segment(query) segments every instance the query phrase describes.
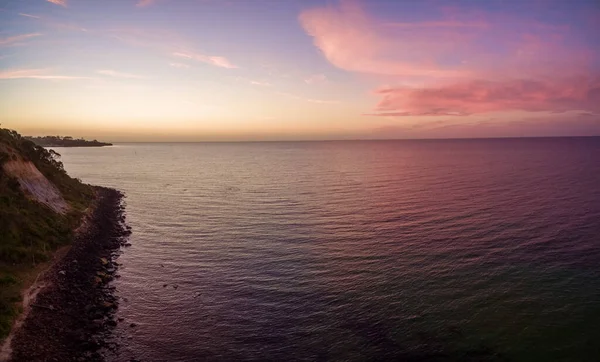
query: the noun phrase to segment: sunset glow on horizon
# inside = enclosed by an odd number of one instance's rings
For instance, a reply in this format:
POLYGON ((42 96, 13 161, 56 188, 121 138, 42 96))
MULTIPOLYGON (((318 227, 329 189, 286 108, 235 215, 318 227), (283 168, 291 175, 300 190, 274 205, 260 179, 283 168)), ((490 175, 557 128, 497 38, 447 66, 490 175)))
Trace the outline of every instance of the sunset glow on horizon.
POLYGON ((596 1, 423 1, 309 0, 305 1, 239 0, 50 0, 20 1, 10 0, 0 5, 0 124, 28 135, 66 135, 115 141, 167 141, 507 137, 600 135, 600 4, 596 1))

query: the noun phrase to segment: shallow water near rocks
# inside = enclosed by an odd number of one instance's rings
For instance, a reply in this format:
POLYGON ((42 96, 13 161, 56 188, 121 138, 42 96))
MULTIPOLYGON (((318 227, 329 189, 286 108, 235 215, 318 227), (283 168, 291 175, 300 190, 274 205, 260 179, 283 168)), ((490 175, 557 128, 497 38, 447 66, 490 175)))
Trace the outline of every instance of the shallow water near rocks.
POLYGON ((600 174, 600 138, 552 138, 542 139, 158 144, 123 144, 105 148, 57 148, 69 173, 89 183, 118 188, 126 194, 127 221, 132 226, 131 247, 124 248, 115 285, 120 298, 118 336, 122 346, 115 360, 170 361, 219 360, 496 360, 591 361, 600 358, 600 174))

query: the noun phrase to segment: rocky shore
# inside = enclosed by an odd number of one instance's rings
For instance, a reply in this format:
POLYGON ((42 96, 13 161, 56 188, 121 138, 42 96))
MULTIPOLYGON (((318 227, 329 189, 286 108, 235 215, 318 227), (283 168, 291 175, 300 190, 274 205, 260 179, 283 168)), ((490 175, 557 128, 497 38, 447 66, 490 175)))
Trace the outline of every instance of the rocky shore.
POLYGON ((118 301, 109 283, 116 275, 118 264, 115 260, 121 247, 127 245, 127 240, 130 230, 125 224, 124 208, 121 202, 124 194, 112 189, 96 187, 97 199, 92 209, 77 232, 74 242, 65 256, 49 268, 41 277, 40 283, 44 286, 29 306, 29 311, 22 325, 14 334, 11 345, 12 351, 11 361, 103 361, 103 351, 115 350, 116 346, 108 342, 111 331, 119 322, 115 317, 118 301))

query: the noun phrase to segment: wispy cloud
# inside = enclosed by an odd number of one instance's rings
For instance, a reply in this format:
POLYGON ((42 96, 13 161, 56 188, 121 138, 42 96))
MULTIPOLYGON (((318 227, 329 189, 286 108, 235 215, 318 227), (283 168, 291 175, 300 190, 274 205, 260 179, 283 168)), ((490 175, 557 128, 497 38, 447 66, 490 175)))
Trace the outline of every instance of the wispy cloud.
POLYGON ((195 53, 185 52, 176 52, 172 53, 173 56, 188 59, 192 59, 219 67, 230 69, 238 68, 237 66, 232 64, 227 58, 220 56, 212 56, 195 53))
POLYGON ((190 68, 190 66, 186 64, 182 63, 181 63, 172 62, 168 64, 172 67, 179 68, 190 68))
POLYGON ((139 76, 139 75, 121 72, 116 71, 112 70, 97 70, 96 73, 113 77, 125 78, 140 79, 144 78, 143 76, 139 76))
POLYGON ((67 6, 67 0, 47 0, 48 2, 65 7, 67 6))
POLYGON ((0 71, 0 79, 29 79, 52 80, 65 80, 88 79, 92 79, 88 77, 72 76, 56 74, 50 74, 48 69, 14 69, 8 70, 0 71))
POLYGON ((384 26, 399 28, 410 28, 414 29, 421 28, 486 28, 490 25, 485 22, 481 21, 466 21, 444 20, 439 21, 410 22, 399 22, 383 23, 384 26))
POLYGON ((118 27, 104 30, 104 34, 114 38, 130 45, 150 48, 160 52, 171 53, 183 49, 187 49, 191 48, 192 44, 176 32, 167 30, 148 28, 126 27, 118 27))
POLYGON ((155 3, 156 0, 139 0, 136 4, 137 7, 145 7, 150 5, 154 3, 155 3))
MULTIPOLYGON (((132 27, 123 27, 119 28, 108 29, 104 34, 113 37, 130 45, 144 47, 179 58, 198 61, 215 66, 228 69, 235 69, 239 67, 223 56, 211 55, 207 55, 194 50, 195 48, 194 43, 185 37, 176 32, 167 30, 138 28, 132 27)), ((182 64, 174 61, 173 64, 182 64)))
POLYGON ((308 84, 313 84, 326 83, 327 81, 327 77, 323 74, 314 74, 304 79, 304 82, 308 84))
POLYGON ((41 16, 24 13, 19 13, 20 16, 28 17, 29 18, 36 19, 43 25, 48 27, 62 30, 75 31, 80 31, 87 32, 89 30, 75 23, 65 22, 56 20, 51 17, 47 16, 41 16))
POLYGON ((40 33, 28 33, 30 34, 25 34, 4 38, 0 38, 0 46, 3 45, 9 45, 17 43, 24 40, 43 35, 40 33))
POLYGON ((306 98, 305 100, 308 102, 320 104, 340 104, 340 102, 339 101, 331 100, 324 100, 318 99, 306 98))
POLYGON ((33 18, 38 19, 40 19, 40 16, 33 15, 25 13, 18 13, 18 15, 25 17, 33 18))
POLYGON ((272 86, 272 84, 267 82, 251 80, 250 83, 250 84, 254 85, 263 86, 268 86, 266 87, 272 86))

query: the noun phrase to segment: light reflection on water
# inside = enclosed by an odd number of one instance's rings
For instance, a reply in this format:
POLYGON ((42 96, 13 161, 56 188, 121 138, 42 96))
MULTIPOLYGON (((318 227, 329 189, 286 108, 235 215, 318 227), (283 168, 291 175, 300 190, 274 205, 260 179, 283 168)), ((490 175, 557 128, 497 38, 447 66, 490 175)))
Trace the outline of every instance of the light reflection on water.
POLYGON ((118 188, 127 194, 127 222, 133 227, 132 244, 119 259, 121 277, 116 283, 121 301, 119 315, 126 319, 117 330, 124 343, 117 361, 134 357, 144 361, 243 360, 347 360, 399 359, 410 360, 591 360, 600 355, 598 348, 600 317, 600 138, 503 140, 157 144, 129 144, 108 148, 59 149, 68 173, 90 183, 118 188))

